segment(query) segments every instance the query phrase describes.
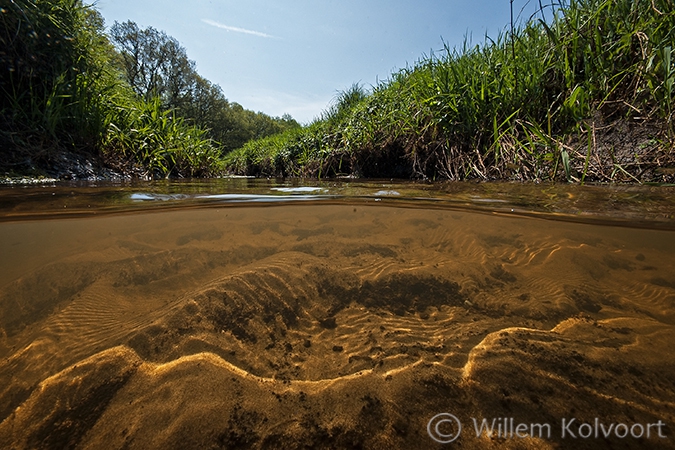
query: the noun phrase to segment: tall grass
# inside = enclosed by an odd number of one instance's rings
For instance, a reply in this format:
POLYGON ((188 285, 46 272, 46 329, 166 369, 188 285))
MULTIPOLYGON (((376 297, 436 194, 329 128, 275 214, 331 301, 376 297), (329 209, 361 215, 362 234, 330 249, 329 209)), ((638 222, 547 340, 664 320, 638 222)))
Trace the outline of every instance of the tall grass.
POLYGON ((3 5, 0 15, 0 40, 3 45, 1 60, 0 85, 3 133, 32 131, 34 136, 43 140, 76 139, 71 130, 80 130, 80 137, 86 139, 100 131, 101 125, 94 120, 102 116, 100 109, 105 108, 92 93, 97 93, 112 81, 104 63, 99 31, 102 23, 97 15, 76 0, 44 1, 15 0, 3 5))
POLYGON ((118 110, 116 115, 109 118, 109 127, 102 145, 110 163, 126 169, 135 165, 140 167, 142 177, 149 178, 178 176, 181 177, 203 177, 220 173, 222 162, 219 151, 206 136, 206 131, 194 126, 188 125, 183 118, 177 116, 171 111, 163 110, 160 99, 156 98, 147 102, 137 99, 127 106, 118 110))
POLYGON ((497 179, 595 181, 651 179, 660 165, 675 164, 673 153, 673 90, 675 82, 675 14, 672 0, 573 0, 559 4, 554 17, 549 23, 535 18, 478 46, 447 47, 392 75, 390 79, 373 88, 373 92, 351 101, 343 98, 337 115, 335 104, 323 117, 300 132, 267 141, 252 142, 228 158, 228 167, 237 173, 256 174, 275 172, 279 174, 383 176, 458 179, 497 179), (280 165, 261 165, 259 161, 276 160, 280 165), (651 131, 649 137, 639 129, 651 131))

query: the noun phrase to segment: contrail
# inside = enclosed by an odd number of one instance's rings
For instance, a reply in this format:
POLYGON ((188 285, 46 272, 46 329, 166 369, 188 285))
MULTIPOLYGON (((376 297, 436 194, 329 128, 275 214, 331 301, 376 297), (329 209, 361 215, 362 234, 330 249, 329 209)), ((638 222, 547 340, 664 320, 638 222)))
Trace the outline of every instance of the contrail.
POLYGON ((273 38, 278 39, 277 37, 260 32, 246 29, 242 28, 225 25, 209 19, 202 19, 203 22, 209 25, 220 28, 230 31, 248 34, 266 38, 273 38))

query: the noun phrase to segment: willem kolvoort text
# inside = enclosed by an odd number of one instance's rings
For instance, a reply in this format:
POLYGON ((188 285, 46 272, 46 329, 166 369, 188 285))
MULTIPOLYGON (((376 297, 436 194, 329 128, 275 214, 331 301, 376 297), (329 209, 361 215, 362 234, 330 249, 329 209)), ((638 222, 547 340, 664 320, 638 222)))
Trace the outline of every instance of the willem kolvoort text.
MULTIPOLYGON (((632 438, 636 439, 643 438, 667 438, 663 428, 666 424, 662 421, 644 424, 638 423, 631 424, 619 423, 612 423, 606 424, 596 417, 592 423, 578 421, 578 419, 562 419, 560 429, 560 437, 573 439, 618 438, 632 438)), ((482 436, 500 438, 535 438, 550 439, 554 431, 553 425, 546 423, 518 423, 512 418, 503 418, 484 419, 480 421, 474 417, 472 420, 476 437, 482 436)))

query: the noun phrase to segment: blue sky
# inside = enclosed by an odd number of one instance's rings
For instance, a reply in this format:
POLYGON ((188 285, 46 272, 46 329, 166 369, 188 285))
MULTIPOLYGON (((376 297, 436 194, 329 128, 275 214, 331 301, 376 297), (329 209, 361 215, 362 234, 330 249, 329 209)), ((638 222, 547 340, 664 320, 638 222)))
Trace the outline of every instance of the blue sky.
MULTIPOLYGON (((200 74, 220 86, 228 99, 250 109, 276 116, 288 113, 302 123, 308 123, 325 109, 338 92, 357 82, 369 87, 388 77, 393 71, 413 64, 425 54, 443 49, 443 40, 452 47, 461 46, 465 36, 471 36, 474 43, 482 43, 486 33, 494 37, 509 24, 510 11, 509 0, 313 0, 160 0, 99 0, 95 3, 109 27, 115 21, 133 20, 141 27, 152 26, 174 37, 186 48, 189 58, 195 61, 200 74)), ((528 18, 539 5, 538 0, 514 0, 514 12, 528 18)))

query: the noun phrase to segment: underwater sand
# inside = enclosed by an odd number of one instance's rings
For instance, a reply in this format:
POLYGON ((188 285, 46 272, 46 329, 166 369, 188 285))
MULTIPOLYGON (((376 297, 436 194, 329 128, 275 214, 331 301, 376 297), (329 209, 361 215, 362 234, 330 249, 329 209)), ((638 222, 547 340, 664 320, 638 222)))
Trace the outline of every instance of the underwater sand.
MULTIPOLYGON (((0 448, 34 449, 43 448, 119 449, 304 448, 532 448, 675 448, 675 232, 593 225, 465 211, 382 206, 306 204, 269 207, 217 207, 72 219, 0 223, 0 448), (462 432, 451 445, 437 444, 428 431, 429 420, 439 413, 451 413, 462 422, 462 432), (528 424, 527 433, 477 436, 473 421, 494 418, 528 424), (625 424, 634 433, 581 437, 597 418, 604 426, 625 424), (550 425, 550 436, 530 432, 533 423, 550 425), (571 421, 576 438, 563 434, 562 420, 571 421)), ((457 430, 446 422, 438 430, 450 436, 457 430)))

